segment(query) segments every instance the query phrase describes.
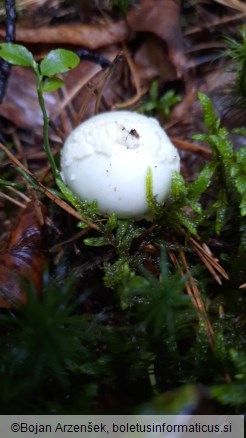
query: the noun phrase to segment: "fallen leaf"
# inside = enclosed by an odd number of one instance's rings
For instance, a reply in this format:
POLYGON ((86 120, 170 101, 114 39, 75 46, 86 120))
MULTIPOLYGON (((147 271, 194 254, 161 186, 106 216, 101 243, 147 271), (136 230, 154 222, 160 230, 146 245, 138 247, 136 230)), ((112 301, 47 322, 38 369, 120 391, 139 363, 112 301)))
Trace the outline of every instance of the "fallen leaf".
POLYGON ((130 9, 127 15, 127 21, 131 30, 138 32, 149 32, 153 33, 163 40, 166 44, 168 49, 170 59, 176 68, 178 77, 182 77, 185 67, 186 61, 184 53, 183 41, 183 37, 180 24, 180 8, 178 0, 155 0, 154 5, 152 0, 142 0, 138 7, 130 9))
MULTIPOLYGON (((79 45, 91 50, 96 49, 113 44, 125 41, 129 36, 129 30, 125 20, 120 20, 120 21, 102 24, 79 24, 65 25, 36 28, 24 28, 16 27, 16 42, 20 43, 37 44, 64 44, 79 45)), ((5 37, 5 31, 0 30, 0 36, 5 37)))
MULTIPOLYGON (((35 206, 34 201, 31 201, 23 211, 19 215, 17 226, 11 231, 9 241, 6 248, 0 252, 0 307, 11 308, 21 304, 25 304, 26 300, 25 292, 21 289, 23 280, 31 281, 34 285, 37 293, 41 293, 42 276, 45 259, 43 248, 43 227, 40 223, 35 206)), ((41 204, 41 213, 45 215, 45 207, 41 204)))
MULTIPOLYGON (((35 132, 36 135, 42 135, 43 123, 42 114, 38 103, 36 87, 36 80, 33 72, 29 69, 22 67, 12 67, 7 89, 3 102, 0 106, 0 115, 3 116, 12 122, 17 126, 23 129, 28 129, 35 132)), ((45 102, 49 114, 57 109, 57 100, 55 95, 45 93, 45 102)))
POLYGON ((149 88, 150 84, 155 78, 159 78, 160 84, 174 79, 176 75, 175 70, 168 57, 166 48, 164 46, 163 42, 153 34, 149 34, 145 39, 143 43, 136 53, 134 57, 135 68, 140 82, 141 88, 149 88))

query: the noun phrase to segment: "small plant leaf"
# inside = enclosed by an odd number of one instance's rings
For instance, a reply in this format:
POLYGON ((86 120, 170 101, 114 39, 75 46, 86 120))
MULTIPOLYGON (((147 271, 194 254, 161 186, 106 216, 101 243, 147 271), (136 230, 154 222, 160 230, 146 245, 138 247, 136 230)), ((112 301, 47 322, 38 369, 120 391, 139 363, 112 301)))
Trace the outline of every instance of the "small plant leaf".
POLYGON ((189 196, 193 198, 198 199, 201 194, 205 192, 205 191, 209 186, 211 182, 211 179, 216 169, 217 165, 217 163, 213 162, 209 162, 211 163, 206 164, 202 170, 199 174, 196 180, 189 185, 188 192, 189 196))
POLYGON ((218 135, 215 135, 209 136, 216 147, 219 153, 225 161, 231 160, 233 152, 233 148, 232 144, 229 139, 228 132, 225 128, 222 128, 218 130, 218 135))
POLYGON ((0 57, 11 64, 21 66, 33 67, 34 59, 32 53, 23 46, 21 45, 9 43, 3 43, 1 44, 0 45, 0 57))
POLYGON ((158 81, 156 80, 154 80, 151 85, 149 94, 150 96, 151 101, 155 102, 158 98, 158 81))
POLYGON ((236 180, 235 184, 237 189, 239 193, 243 195, 246 194, 246 175, 241 175, 236 178, 236 180))
POLYGON ((220 125, 220 121, 217 117, 215 112, 213 106, 211 99, 206 95, 202 93, 198 93, 198 96, 200 101, 202 105, 204 116, 204 121, 207 129, 209 133, 214 133, 218 130, 220 125))
POLYGON ((101 237, 95 237, 87 238, 83 240, 84 244, 88 246, 100 247, 103 246, 108 245, 110 244, 109 239, 103 236, 101 237))
POLYGON ((175 199, 186 196, 187 192, 187 187, 186 189, 185 181, 182 175, 175 171, 174 173, 173 171, 172 179, 171 190, 172 194, 175 199))
POLYGON ((80 58, 74 53, 68 50, 62 49, 56 49, 49 52, 47 56, 43 59, 40 65, 41 74, 48 77, 53 76, 57 74, 66 72, 71 69, 76 67, 80 63, 80 58))
POLYGON ((246 216, 246 192, 242 198, 240 205, 241 216, 246 216))
POLYGON ((241 147, 239 151, 236 154, 237 162, 242 165, 244 172, 246 172, 246 147, 241 147))
POLYGON ((226 215, 228 200, 227 201, 226 191, 222 189, 219 194, 219 195, 218 199, 214 205, 215 208, 216 206, 216 215, 215 230, 217 235, 219 235, 220 234, 223 227, 226 219, 226 215))
POLYGON ((148 204, 149 207, 152 214, 157 215, 161 212, 162 207, 161 206, 156 200, 155 196, 153 192, 153 179, 152 170, 150 166, 147 171, 146 180, 145 182, 146 186, 146 197, 148 204))
POLYGON ((196 201, 192 199, 190 199, 188 203, 188 204, 193 210, 195 212, 198 214, 201 214, 202 212, 202 208, 200 202, 196 201))
POLYGON ((197 134, 192 135, 192 139, 196 141, 203 142, 208 142, 209 140, 209 136, 206 134, 201 133, 197 133, 197 134))
POLYGON ((188 231, 192 234, 197 235, 197 231, 195 221, 184 212, 185 211, 180 210, 176 212, 176 216, 177 216, 181 224, 186 227, 188 231))
POLYGON ((42 88, 43 92, 51 92, 56 90, 64 85, 64 81, 62 79, 55 77, 49 77, 47 78, 46 78, 43 84, 42 88))
POLYGON ((67 187, 60 177, 56 179, 56 183, 58 186, 60 190, 65 197, 73 206, 81 216, 93 219, 95 217, 97 210, 97 202, 93 201, 91 204, 86 200, 83 201, 67 187))
POLYGON ((156 109, 156 103, 152 101, 148 101, 150 102, 146 102, 144 105, 144 110, 147 112, 154 111, 152 110, 156 109))
POLYGON ((114 213, 110 214, 110 215, 108 219, 107 226, 110 231, 114 230, 117 226, 118 223, 117 216, 115 213, 114 213))

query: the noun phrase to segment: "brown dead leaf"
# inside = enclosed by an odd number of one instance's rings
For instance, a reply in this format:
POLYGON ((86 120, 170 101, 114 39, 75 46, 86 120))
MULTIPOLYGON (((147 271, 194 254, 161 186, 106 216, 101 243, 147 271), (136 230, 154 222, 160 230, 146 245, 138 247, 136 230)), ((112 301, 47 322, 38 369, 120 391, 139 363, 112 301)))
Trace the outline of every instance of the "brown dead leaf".
MULTIPOLYGON (((23 129, 29 129, 33 132, 34 130, 37 135, 42 133, 43 120, 37 97, 36 84, 35 76, 31 70, 23 67, 12 67, 6 94, 2 104, 0 106, 0 115, 5 117, 17 126, 23 129)), ((50 93, 46 93, 45 98, 46 106, 49 114, 57 109, 57 101, 55 95, 50 93)))
MULTIPOLYGON (((78 45, 93 50, 116 43, 122 42, 128 39, 130 33, 127 24, 124 19, 119 21, 101 24, 78 24, 54 26, 50 27, 32 28, 24 28, 16 27, 16 42, 20 43, 37 44, 63 44, 78 45)), ((5 38, 5 30, 0 30, 0 36, 5 38)))
POLYGON ((180 11, 179 2, 176 0, 155 0, 155 3, 151 0, 141 0, 139 7, 130 9, 127 16, 127 21, 129 26, 133 31, 142 32, 150 32, 155 34, 165 42, 167 46, 170 59, 176 68, 178 77, 182 77, 185 67, 185 59, 183 43, 183 37, 180 25, 180 11))
MULTIPOLYGON (((26 300, 25 294, 21 288, 21 281, 26 280, 31 280, 36 288, 37 293, 41 293, 41 288, 43 267, 45 260, 44 252, 42 247, 43 239, 43 228, 39 220, 35 207, 35 201, 31 201, 24 210, 20 213, 17 226, 12 230, 8 244, 6 248, 0 252, 0 307, 9 308, 13 307, 19 304, 25 304, 26 300)), ((43 216, 45 213, 45 207, 40 203, 43 216)))
POLYGON ((145 38, 143 43, 136 53, 134 57, 134 62, 136 71, 140 82, 141 88, 149 87, 150 83, 156 78, 158 77, 160 81, 160 84, 169 81, 173 80, 176 75, 175 70, 168 57, 167 52, 161 40, 154 35, 150 35, 145 38))

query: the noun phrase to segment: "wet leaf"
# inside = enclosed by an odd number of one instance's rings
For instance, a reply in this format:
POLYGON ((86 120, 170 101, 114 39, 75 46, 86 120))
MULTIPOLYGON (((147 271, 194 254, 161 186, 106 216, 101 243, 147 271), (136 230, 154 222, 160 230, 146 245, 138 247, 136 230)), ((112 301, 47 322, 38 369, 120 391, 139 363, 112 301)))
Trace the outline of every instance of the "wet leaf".
POLYGON ((172 195, 175 197, 173 198, 178 198, 186 195, 187 194, 187 190, 183 176, 177 172, 173 172, 172 179, 172 186, 171 184, 172 195))
POLYGON ((226 191, 223 189, 221 189, 218 199, 214 205, 216 209, 216 215, 215 230, 217 235, 219 235, 225 223, 226 219, 226 215, 228 200, 226 195, 226 191))
MULTIPOLYGON (((32 70, 17 66, 12 67, 12 68, 6 95, 4 100, 0 107, 0 115, 8 119, 20 128, 35 131, 35 135, 42 135, 43 127, 43 120, 37 97, 35 76, 32 70)), ((45 101, 49 114, 53 113, 57 110, 59 103, 55 95, 53 94, 45 94, 45 101)))
POLYGON ((167 46, 170 58, 174 66, 176 67, 178 76, 181 76, 185 67, 185 60, 183 44, 183 38, 180 25, 180 8, 178 0, 165 0, 165 3, 161 0, 156 0, 153 8, 153 0, 141 0, 139 7, 130 9, 127 16, 127 21, 130 28, 135 31, 140 32, 150 32, 155 34, 165 42, 167 46))
POLYGON ((244 194, 244 197, 243 195, 242 200, 240 204, 241 215, 244 216, 246 216, 246 194, 244 194))
POLYGON ((198 95, 200 102, 201 102, 204 114, 204 121, 208 131, 211 133, 216 132, 219 128, 220 122, 217 118, 215 111, 213 107, 213 104, 211 100, 208 96, 203 93, 199 92, 198 95))
POLYGON ((24 47, 20 45, 16 44, 8 43, 2 43, 0 46, 0 55, 3 59, 11 64, 22 66, 27 66, 31 67, 33 65, 34 59, 32 53, 24 47))
POLYGON ((181 210, 180 210, 176 212, 176 215, 182 225, 186 227, 188 231, 192 234, 197 235, 197 233, 196 224, 194 220, 183 211, 181 210))
POLYGON ((211 179, 217 167, 217 164, 213 162, 211 163, 212 162, 208 163, 207 163, 199 174, 196 180, 189 185, 189 187, 188 192, 191 197, 198 199, 201 194, 205 192, 205 191, 209 186, 211 182, 211 179))
POLYGON ((63 86, 64 85, 64 81, 61 79, 56 77, 52 77, 50 78, 46 78, 46 79, 43 84, 42 88, 43 92, 50 92, 54 91, 59 88, 63 86))
POLYGON ((105 237, 101 236, 103 237, 88 238, 84 239, 84 241, 85 245, 99 247, 103 246, 108 245, 110 244, 109 240, 105 237))
POLYGON ((74 53, 68 50, 62 49, 56 49, 49 52, 47 56, 44 58, 40 64, 40 69, 43 76, 49 76, 47 77, 53 76, 57 74, 66 72, 71 69, 76 67, 80 63, 80 58, 74 53))
MULTIPOLYGON (((0 307, 10 308, 20 304, 24 304, 26 300, 25 293, 23 290, 23 281, 31 281, 39 294, 41 289, 42 275, 45 258, 42 246, 43 236, 43 228, 38 219, 34 204, 34 202, 30 202, 24 210, 20 214, 16 228, 12 230, 8 244, 6 249, 0 252, 0 307)), ((45 207, 41 205, 42 214, 45 214, 45 207)))

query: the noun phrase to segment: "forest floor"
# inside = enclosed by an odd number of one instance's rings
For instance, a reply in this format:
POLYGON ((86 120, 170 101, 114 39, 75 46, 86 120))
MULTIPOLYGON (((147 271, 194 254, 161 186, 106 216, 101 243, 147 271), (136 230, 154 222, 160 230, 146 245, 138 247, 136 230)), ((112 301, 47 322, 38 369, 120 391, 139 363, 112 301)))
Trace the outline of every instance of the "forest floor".
MULTIPOLYGON (((57 164, 63 142, 74 127, 96 113, 120 110, 137 111, 157 118, 178 150, 181 160, 181 175, 170 198, 153 222, 118 220, 112 227, 107 220, 83 205, 79 207, 56 186, 55 178, 43 147, 44 121, 37 94, 37 83, 33 70, 23 65, 12 66, 4 98, 0 106, 0 183, 1 248, 0 253, 0 378, 1 386, 0 401, 1 413, 65 414, 90 413, 179 413, 184 411, 204 414, 223 413, 244 413, 246 405, 245 301, 246 273, 246 196, 245 165, 246 159, 245 84, 241 96, 233 93, 246 62, 246 5, 240 0, 155 0, 106 0, 100 1, 18 0, 15 43, 27 47, 38 64, 51 50, 63 48, 77 53, 81 60, 77 67, 57 76, 64 81, 64 87, 43 95, 49 118, 49 143, 57 164), (80 229, 77 222, 86 218, 87 225, 80 229)), ((3 5, 0 9, 0 40, 4 41, 6 30, 6 14, 3 5)))

